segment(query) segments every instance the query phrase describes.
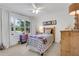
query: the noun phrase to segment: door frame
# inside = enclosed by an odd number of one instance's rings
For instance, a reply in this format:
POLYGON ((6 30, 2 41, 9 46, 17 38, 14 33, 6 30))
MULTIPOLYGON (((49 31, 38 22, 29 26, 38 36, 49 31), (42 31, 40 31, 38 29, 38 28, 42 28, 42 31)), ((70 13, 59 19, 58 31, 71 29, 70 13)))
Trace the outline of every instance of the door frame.
MULTIPOLYGON (((25 18, 25 19, 19 18, 15 15, 16 16, 9 14, 9 25, 8 23, 9 27, 9 48, 11 46, 10 42, 11 38, 10 34, 11 36, 10 31, 11 33, 11 20, 10 22, 12 16, 14 19, 14 25, 15 23, 16 17, 19 21, 20 20, 22 19, 24 22, 24 32, 26 32, 26 24, 25 26, 26 22, 25 21, 31 22, 32 21, 26 20, 30 18, 25 18)), ((15 25, 14 27, 13 25, 14 29, 14 33, 16 33, 15 25)), ((31 24, 30 23, 30 25, 31 25, 31 24)))

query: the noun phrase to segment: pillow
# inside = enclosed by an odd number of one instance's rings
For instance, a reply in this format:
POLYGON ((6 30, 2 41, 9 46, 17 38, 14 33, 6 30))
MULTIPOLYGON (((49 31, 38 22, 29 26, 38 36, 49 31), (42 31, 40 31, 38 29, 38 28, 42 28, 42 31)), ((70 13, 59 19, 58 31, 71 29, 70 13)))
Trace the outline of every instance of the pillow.
POLYGON ((45 31, 45 34, 50 34, 50 31, 45 31))

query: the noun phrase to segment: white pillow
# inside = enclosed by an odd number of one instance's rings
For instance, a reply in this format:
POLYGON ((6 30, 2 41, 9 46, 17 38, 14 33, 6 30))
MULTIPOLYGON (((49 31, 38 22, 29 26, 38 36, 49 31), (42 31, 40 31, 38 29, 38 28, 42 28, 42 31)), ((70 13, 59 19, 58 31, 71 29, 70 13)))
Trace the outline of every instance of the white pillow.
POLYGON ((47 31, 46 33, 45 31, 45 34, 49 34, 51 33, 47 31))

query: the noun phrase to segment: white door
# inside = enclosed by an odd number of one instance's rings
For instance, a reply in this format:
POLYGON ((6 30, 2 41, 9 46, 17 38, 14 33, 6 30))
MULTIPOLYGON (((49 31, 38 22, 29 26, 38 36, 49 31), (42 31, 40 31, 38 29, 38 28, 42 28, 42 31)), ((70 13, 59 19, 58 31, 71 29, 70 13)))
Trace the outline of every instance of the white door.
POLYGON ((9 24, 10 22, 10 36, 9 45, 12 46, 16 44, 17 44, 20 39, 19 39, 21 34, 24 32, 30 33, 30 22, 28 21, 24 21, 26 20, 21 19, 11 16, 9 22, 10 20, 9 24))
POLYGON ((14 17, 10 17, 10 39, 9 43, 10 41, 10 46, 12 46, 18 43, 19 39, 20 41, 19 37, 22 33, 23 31, 24 33, 24 21, 20 19, 14 17))
POLYGON ((12 46, 16 43, 15 40, 15 26, 14 28, 15 24, 15 18, 14 17, 10 17, 10 38, 9 42, 10 46, 12 46))

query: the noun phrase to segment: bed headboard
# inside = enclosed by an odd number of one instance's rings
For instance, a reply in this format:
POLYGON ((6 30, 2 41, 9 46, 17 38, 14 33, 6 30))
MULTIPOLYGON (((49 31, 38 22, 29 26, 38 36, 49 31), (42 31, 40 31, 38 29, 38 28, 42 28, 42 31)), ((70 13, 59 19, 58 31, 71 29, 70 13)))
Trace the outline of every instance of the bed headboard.
POLYGON ((56 33, 55 32, 55 27, 51 28, 45 28, 44 26, 44 33, 47 31, 51 33, 52 34, 56 33))
POLYGON ((47 27, 49 28, 45 27, 44 28, 44 34, 46 32, 50 32, 48 33, 53 34, 53 35, 55 39, 55 27, 47 27))

